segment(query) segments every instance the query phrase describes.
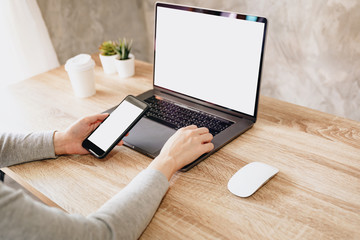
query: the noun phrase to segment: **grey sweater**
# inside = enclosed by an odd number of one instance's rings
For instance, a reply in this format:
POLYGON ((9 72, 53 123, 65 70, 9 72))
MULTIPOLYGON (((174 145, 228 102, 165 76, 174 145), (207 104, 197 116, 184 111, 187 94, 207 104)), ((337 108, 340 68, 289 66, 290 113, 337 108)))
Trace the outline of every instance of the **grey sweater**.
MULTIPOLYGON (((39 202, 33 200, 21 191, 17 191, 8 187, 0 182, 0 239, 138 239, 152 218, 158 207, 169 186, 167 179, 162 173, 156 170, 146 169, 137 175, 126 187, 107 202, 97 211, 89 216, 85 217, 80 215, 70 214, 64 212, 58 209, 49 207, 39 202)), ((53 142, 53 132, 42 132, 44 133, 18 134, 12 134, 0 133, 0 167, 4 167, 35 160, 53 158, 55 158, 53 142)))

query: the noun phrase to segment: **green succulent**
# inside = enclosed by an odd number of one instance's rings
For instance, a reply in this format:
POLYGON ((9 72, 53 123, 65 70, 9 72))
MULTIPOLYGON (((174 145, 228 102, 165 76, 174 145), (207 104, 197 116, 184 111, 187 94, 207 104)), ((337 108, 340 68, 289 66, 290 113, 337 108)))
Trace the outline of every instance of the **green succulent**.
POLYGON ((132 40, 128 43, 126 39, 125 38, 121 39, 123 40, 119 39, 119 42, 115 42, 115 46, 114 48, 115 52, 119 55, 119 60, 124 60, 129 59, 129 55, 132 47, 132 40))
POLYGON ((106 56, 112 56, 117 54, 116 50, 115 52, 115 47, 116 43, 113 41, 104 41, 99 47, 100 54, 106 56))

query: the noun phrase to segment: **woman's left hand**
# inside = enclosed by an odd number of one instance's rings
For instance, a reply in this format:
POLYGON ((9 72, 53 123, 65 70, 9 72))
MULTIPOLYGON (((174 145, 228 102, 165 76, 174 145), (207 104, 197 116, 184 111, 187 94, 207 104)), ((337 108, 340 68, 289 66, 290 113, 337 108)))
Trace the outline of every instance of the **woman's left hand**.
MULTIPOLYGON (((66 129, 65 131, 61 132, 56 131, 54 135, 54 147, 56 155, 71 154, 88 154, 88 151, 82 147, 82 143, 85 138, 100 125, 101 122, 110 114, 105 113, 103 114, 98 114, 81 118, 66 129)), ((120 141, 118 145, 122 145, 124 141, 120 141)))

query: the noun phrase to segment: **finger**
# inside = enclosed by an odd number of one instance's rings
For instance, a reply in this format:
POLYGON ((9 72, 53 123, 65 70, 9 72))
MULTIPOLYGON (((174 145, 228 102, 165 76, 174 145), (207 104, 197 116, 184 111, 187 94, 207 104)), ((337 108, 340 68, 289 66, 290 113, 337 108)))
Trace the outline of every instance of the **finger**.
POLYGON ((214 149, 214 144, 210 142, 204 144, 203 143, 201 147, 204 152, 205 153, 209 152, 214 149))
POLYGON ((85 121, 90 124, 100 121, 98 122, 102 122, 105 118, 109 116, 109 113, 102 113, 104 114, 99 114, 93 115, 86 117, 85 116, 85 121))
POLYGON ((191 129, 197 129, 197 126, 195 125, 190 125, 182 128, 187 130, 191 129))
POLYGON ((209 129, 205 127, 201 127, 195 130, 196 132, 196 133, 200 134, 204 134, 209 133, 209 129))
POLYGON ((106 119, 110 114, 108 113, 103 113, 95 115, 96 117, 97 115, 97 121, 102 121, 106 119))
POLYGON ((90 123, 88 124, 92 126, 89 126, 93 129, 97 128, 101 123, 102 122, 98 121, 94 123, 90 123))
POLYGON ((200 135, 200 139, 202 143, 206 143, 211 142, 212 138, 213 140, 213 135, 209 133, 205 133, 205 134, 200 135))
POLYGON ((116 145, 120 146, 124 144, 123 140, 122 140, 116 145))

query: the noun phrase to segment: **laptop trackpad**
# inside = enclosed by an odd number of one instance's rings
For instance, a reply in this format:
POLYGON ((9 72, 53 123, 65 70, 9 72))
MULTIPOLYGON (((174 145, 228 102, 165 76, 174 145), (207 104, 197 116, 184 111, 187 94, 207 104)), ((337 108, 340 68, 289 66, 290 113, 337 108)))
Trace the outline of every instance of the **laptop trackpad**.
POLYGON ((134 127, 130 132, 129 136, 124 138, 125 145, 132 147, 135 146, 135 150, 139 150, 149 155, 154 157, 158 155, 161 149, 170 136, 171 136, 177 131, 175 130, 143 117, 134 127))

